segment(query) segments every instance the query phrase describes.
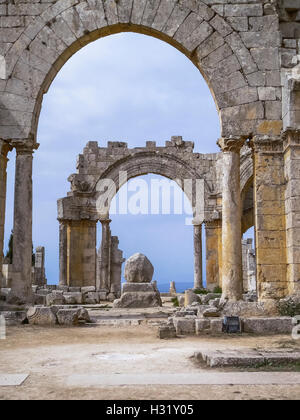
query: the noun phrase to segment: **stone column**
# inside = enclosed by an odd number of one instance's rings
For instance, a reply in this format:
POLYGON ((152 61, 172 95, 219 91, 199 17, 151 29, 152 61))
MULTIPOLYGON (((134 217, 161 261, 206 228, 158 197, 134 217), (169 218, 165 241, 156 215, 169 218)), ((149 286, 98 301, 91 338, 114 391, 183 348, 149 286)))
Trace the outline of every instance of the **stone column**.
POLYGON ((67 285, 73 287, 77 287, 96 286, 96 221, 86 220, 81 220, 79 221, 68 221, 67 228, 67 285))
POLYGON ((198 225, 194 225, 194 289, 201 289, 203 288, 202 263, 202 224, 198 225))
POLYGON ((14 211, 13 260, 13 270, 14 274, 12 284, 11 293, 7 302, 16 303, 22 303, 31 302, 32 296, 31 274, 32 268, 32 170, 33 152, 39 145, 29 141, 15 141, 13 144, 16 150, 14 211))
POLYGON ((101 254, 100 265, 100 290, 105 291, 109 294, 110 288, 110 274, 109 270, 110 262, 110 252, 111 232, 110 227, 111 219, 104 219, 106 220, 101 220, 102 228, 101 254))
POLYGON ((223 152, 223 168, 222 191, 222 288, 223 292, 222 299, 227 299, 233 301, 237 301, 241 299, 243 290, 242 283, 242 267, 241 222, 242 208, 240 186, 240 151, 246 139, 242 138, 223 138, 219 140, 219 145, 223 152))
POLYGON ((68 284, 67 279, 67 251, 68 247, 67 240, 67 221, 58 221, 60 222, 59 229, 59 283, 61 286, 65 286, 68 284))
POLYGON ((6 195, 7 173, 7 164, 8 160, 7 155, 12 148, 6 141, 0 140, 0 288, 2 284, 2 272, 3 258, 4 236, 5 216, 6 204, 6 195))
POLYGON ((285 174, 285 178, 287 183, 285 197, 286 221, 287 263, 287 280, 288 294, 300 294, 300 130, 296 130, 288 129, 283 136, 285 174))
POLYGON ((254 170, 254 194, 255 222, 256 240, 255 240, 257 264, 257 288, 259 300, 276 300, 287 295, 287 283, 286 234, 285 211, 285 199, 286 183, 284 171, 283 144, 280 137, 256 136, 251 141, 251 145, 253 150, 254 170))
POLYGON ((222 252, 222 220, 215 220, 211 221, 205 221, 206 247, 206 288, 211 291, 218 286, 222 287, 221 280, 222 252))

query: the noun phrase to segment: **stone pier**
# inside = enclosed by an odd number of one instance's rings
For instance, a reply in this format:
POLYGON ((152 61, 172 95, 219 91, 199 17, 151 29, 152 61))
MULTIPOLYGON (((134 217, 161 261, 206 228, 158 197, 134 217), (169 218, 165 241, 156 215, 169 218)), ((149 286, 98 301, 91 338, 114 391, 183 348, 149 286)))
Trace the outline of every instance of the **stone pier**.
POLYGON ((202 256, 202 224, 198 224, 200 225, 194 225, 194 289, 202 289, 203 287, 203 277, 202 256))
MULTIPOLYGON (((290 129, 285 132, 283 137, 284 143, 285 178, 287 182, 285 197, 286 220, 287 264, 287 276, 288 290, 289 294, 300 294, 300 130, 294 130, 290 129)), ((298 97, 298 104, 300 104, 300 97, 298 97)))
POLYGON ((223 168, 222 191, 222 287, 223 293, 222 298, 234 301, 242 300, 242 294, 243 290, 242 283, 242 267, 241 222, 242 208, 240 188, 240 151, 246 139, 244 138, 221 138, 218 143, 223 152, 223 168))
POLYGON ((14 274, 11 288, 11 292, 8 301, 11 303, 23 303, 30 302, 32 298, 31 276, 32 266, 32 170, 33 152, 38 148, 38 144, 25 140, 12 143, 16 150, 15 183, 14 211, 13 260, 13 270, 14 274))
POLYGON ((7 174, 7 167, 8 157, 7 159, 8 152, 13 149, 8 143, 0 139, 0 288, 2 284, 2 272, 3 258, 4 236, 5 216, 6 204, 6 196, 7 174))
POLYGON ((284 171, 284 163, 282 137, 256 136, 251 140, 253 151, 254 173, 254 191, 255 213, 256 241, 257 275, 257 284, 258 296, 260 300, 275 300, 286 296, 288 292, 287 283, 286 236, 285 205, 285 201, 286 181, 284 171))

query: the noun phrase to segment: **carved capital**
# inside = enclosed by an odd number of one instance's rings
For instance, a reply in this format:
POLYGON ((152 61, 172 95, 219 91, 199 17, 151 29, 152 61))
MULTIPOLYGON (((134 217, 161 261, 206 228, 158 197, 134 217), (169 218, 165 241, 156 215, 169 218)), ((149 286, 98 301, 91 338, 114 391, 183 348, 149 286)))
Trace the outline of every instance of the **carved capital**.
POLYGON ((255 136, 250 140, 249 145, 252 149, 254 153, 272 153, 270 154, 278 153, 282 153, 283 151, 283 142, 281 138, 282 137, 274 136, 275 137, 267 136, 255 136))
POLYGON ((220 148, 221 148, 222 152, 226 152, 239 153, 245 143, 245 142, 248 137, 249 136, 242 136, 240 137, 236 137, 220 138, 217 143, 220 148))
POLYGON ((22 140, 15 140, 11 142, 11 144, 16 150, 17 155, 20 155, 33 154, 35 150, 37 150, 39 147, 39 143, 34 142, 32 139, 26 139, 22 140))

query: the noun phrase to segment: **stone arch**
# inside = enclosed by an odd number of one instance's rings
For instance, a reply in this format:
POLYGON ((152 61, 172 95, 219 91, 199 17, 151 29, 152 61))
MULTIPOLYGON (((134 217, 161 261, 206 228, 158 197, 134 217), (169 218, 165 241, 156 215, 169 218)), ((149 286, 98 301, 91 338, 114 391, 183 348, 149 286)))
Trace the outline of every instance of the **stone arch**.
MULTIPOLYGON (((175 181, 185 194, 189 200, 191 205, 195 211, 194 215, 196 218, 196 180, 204 179, 204 199, 211 192, 210 187, 204 178, 204 173, 196 170, 193 166, 177 156, 172 154, 143 151, 119 160, 107 168, 98 179, 94 187, 95 193, 98 189, 102 181, 108 180, 112 181, 107 186, 106 196, 108 197, 109 202, 107 206, 109 208, 111 202, 115 195, 126 182, 134 178, 152 173, 153 174, 160 175, 168 179, 175 181), (184 180, 191 180, 191 184, 185 189, 184 180), (120 179, 120 173, 127 173, 127 178, 120 179)), ((107 217, 107 213, 103 212, 102 217, 107 217)), ((101 213, 100 207, 96 210, 101 213)), ((96 192, 95 197, 98 198, 96 192)))
POLYGON ((258 97, 257 87, 249 86, 247 75, 256 72, 258 67, 239 33, 234 30, 230 24, 202 1, 180 0, 60 0, 46 8, 40 15, 35 16, 21 33, 18 39, 8 50, 5 56, 7 68, 7 81, 2 99, 2 107, 7 110, 10 122, 9 126, 4 127, 3 139, 14 139, 35 138, 43 95, 60 69, 70 57, 85 45, 101 37, 120 32, 131 31, 153 36, 167 42, 185 54, 198 68, 208 84, 216 103, 220 118, 223 136, 256 132, 257 124, 264 119, 264 108, 258 97))

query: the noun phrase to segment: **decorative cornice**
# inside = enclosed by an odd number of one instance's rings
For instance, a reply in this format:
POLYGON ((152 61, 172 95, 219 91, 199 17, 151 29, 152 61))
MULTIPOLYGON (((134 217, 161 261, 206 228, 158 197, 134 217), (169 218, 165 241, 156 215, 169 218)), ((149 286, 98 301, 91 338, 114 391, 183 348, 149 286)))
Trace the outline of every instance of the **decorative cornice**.
POLYGON ((249 136, 245 136, 235 137, 231 136, 233 137, 223 138, 225 137, 221 138, 217 141, 218 146, 221 148, 222 152, 227 152, 240 153, 241 150, 245 143, 245 142, 249 136))
POLYGON ((270 154, 278 153, 282 153, 283 151, 283 142, 281 137, 273 136, 275 137, 267 136, 255 136, 250 140, 249 145, 252 149, 254 153, 272 153, 270 154))

